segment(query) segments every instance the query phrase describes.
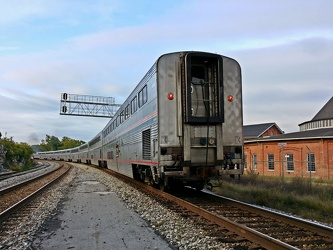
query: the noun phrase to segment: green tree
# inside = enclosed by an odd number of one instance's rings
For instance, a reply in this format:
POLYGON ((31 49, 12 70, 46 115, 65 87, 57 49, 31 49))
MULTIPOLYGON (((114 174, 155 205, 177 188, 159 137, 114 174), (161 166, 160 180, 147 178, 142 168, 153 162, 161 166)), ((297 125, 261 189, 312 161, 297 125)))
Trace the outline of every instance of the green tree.
POLYGON ((18 149, 18 156, 22 158, 20 159, 25 159, 27 162, 30 158, 31 160, 32 153, 33 155, 33 150, 31 146, 26 143, 22 142, 18 144, 17 143, 18 149))
POLYGON ((6 151, 6 161, 8 161, 12 159, 16 155, 17 151, 16 146, 15 148, 15 143, 12 138, 13 137, 9 138, 4 137, 6 138, 1 139, 1 143, 4 147, 6 151))
POLYGON ((12 137, 10 138, 6 138, 0 139, 0 145, 1 143, 4 147, 6 151, 6 157, 5 155, 6 160, 5 165, 11 167, 15 167, 18 165, 20 166, 19 169, 25 168, 31 166, 32 164, 32 158, 33 150, 31 146, 26 143, 18 143, 14 141, 13 141, 12 137))
POLYGON ((85 143, 85 141, 72 139, 66 136, 63 137, 61 141, 56 137, 54 136, 46 135, 45 139, 41 140, 40 149, 43 151, 50 151, 66 149, 77 147, 85 143))
POLYGON ((46 135, 45 139, 42 139, 41 142, 40 147, 42 151, 54 151, 59 149, 61 145, 61 143, 59 139, 57 137, 48 135, 46 133, 46 135))
POLYGON ((71 138, 64 136, 62 139, 60 148, 58 149, 67 149, 77 147, 85 143, 84 141, 80 140, 71 139, 71 138))

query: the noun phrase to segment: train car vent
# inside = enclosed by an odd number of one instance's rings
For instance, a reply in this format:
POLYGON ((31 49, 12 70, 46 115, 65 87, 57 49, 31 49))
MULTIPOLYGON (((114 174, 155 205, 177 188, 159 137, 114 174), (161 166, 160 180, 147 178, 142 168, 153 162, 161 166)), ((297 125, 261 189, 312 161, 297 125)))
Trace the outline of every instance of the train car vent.
POLYGON ((151 160, 151 139, 150 141, 151 134, 151 130, 149 129, 142 132, 142 148, 143 156, 142 156, 144 160, 151 160))

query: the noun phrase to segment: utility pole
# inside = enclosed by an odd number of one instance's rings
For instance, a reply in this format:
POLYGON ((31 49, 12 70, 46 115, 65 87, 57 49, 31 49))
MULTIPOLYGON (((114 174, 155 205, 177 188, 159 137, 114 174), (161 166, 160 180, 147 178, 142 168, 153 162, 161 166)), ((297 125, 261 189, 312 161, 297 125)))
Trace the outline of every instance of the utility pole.
POLYGON ((312 166, 311 155, 311 151, 307 145, 304 145, 307 147, 308 151, 307 164, 309 168, 310 176, 310 189, 312 192, 312 166))
POLYGON ((281 147, 282 147, 281 152, 281 172, 282 180, 283 186, 285 182, 284 173, 284 147, 288 144, 286 143, 278 143, 278 146, 281 147))

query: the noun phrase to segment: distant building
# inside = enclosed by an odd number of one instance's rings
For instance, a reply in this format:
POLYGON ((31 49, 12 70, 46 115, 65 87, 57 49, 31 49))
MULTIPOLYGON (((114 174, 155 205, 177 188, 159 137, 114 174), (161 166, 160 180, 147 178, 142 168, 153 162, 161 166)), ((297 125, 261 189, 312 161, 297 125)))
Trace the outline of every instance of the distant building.
POLYGON ((315 116, 311 121, 309 121, 299 124, 300 130, 300 131, 304 131, 309 130, 321 128, 333 128, 333 96, 324 106, 315 116))
POLYGON ((276 123, 265 123, 261 124, 247 125, 243 126, 244 140, 259 139, 257 138, 269 137, 282 134, 284 133, 277 125, 276 123))
POLYGON ((287 176, 312 178, 333 179, 333 96, 314 117, 312 120, 299 124, 300 130, 299 132, 288 133, 284 134, 282 130, 274 123, 269 123, 244 126, 244 136, 245 172, 252 172, 260 175, 279 176, 287 176))

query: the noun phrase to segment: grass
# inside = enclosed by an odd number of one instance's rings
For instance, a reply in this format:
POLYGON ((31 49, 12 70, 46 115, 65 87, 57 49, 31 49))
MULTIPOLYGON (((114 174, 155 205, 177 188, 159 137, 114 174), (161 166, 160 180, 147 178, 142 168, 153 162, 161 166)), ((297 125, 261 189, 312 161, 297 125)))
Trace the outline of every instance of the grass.
MULTIPOLYGON (((249 174, 241 177, 241 180, 234 180, 230 178, 224 178, 221 187, 214 187, 213 192, 224 196, 245 202, 275 209, 303 217, 304 218, 323 222, 333 224, 333 186, 331 182, 317 181, 313 181, 310 186, 309 180, 301 178, 294 178, 286 179, 283 183, 280 178, 272 177, 265 177, 249 174)), ((213 185, 218 184, 213 181, 213 185)))

